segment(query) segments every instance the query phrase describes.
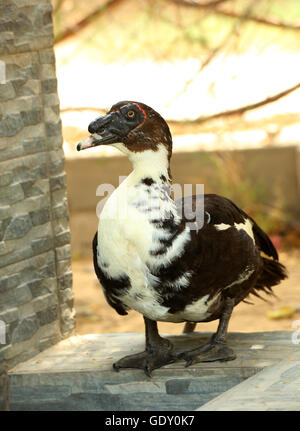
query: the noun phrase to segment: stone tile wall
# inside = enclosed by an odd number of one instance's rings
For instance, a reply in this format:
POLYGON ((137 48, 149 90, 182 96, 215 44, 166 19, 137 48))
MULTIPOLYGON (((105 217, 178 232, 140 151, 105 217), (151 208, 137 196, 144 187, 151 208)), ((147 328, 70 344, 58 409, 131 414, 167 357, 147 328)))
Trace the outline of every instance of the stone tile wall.
POLYGON ((50 0, 7 0, 0 3, 0 409, 5 407, 5 371, 21 361, 25 360, 73 333, 75 324, 73 307, 72 278, 70 262, 70 234, 68 220, 68 207, 66 195, 66 179, 58 98, 53 43, 52 11, 50 0))

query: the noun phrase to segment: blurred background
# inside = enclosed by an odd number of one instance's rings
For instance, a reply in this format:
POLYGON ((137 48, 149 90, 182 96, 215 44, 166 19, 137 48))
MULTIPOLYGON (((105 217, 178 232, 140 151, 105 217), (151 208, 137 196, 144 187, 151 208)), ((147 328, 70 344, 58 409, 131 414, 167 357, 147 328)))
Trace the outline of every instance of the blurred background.
MULTIPOLYGON (((254 305, 240 304, 236 309, 231 320, 230 331, 292 330, 300 316, 300 115, 300 0, 108 0, 53 0, 56 63, 67 172, 72 248, 72 262, 78 333, 125 332, 143 332, 142 317, 133 311, 126 317, 119 316, 106 304, 93 270, 91 241, 97 228, 96 207, 103 197, 95 195, 99 184, 118 185, 119 176, 128 175, 131 169, 128 160, 113 148, 98 148, 76 153, 76 143, 87 136, 88 123, 120 100, 136 100, 150 105, 168 121, 173 136, 174 148, 171 166, 174 183, 204 184, 206 193, 212 192, 228 197, 250 214, 271 237, 289 271, 289 279, 274 289, 277 297, 266 302, 253 298, 254 305)), ((164 324, 159 326, 164 333, 180 333, 184 325, 164 324)), ((198 324, 198 330, 214 330, 217 322, 198 324)))

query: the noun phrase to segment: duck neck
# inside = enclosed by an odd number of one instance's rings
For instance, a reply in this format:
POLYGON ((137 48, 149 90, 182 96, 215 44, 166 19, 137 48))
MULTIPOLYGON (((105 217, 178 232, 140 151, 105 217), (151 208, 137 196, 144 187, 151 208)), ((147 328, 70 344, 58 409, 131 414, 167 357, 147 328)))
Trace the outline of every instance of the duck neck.
POLYGON ((133 167, 133 171, 130 176, 133 183, 137 183, 141 181, 146 178, 152 179, 154 183, 155 182, 159 183, 166 182, 171 185, 170 161, 170 157, 167 150, 164 145, 159 145, 157 151, 147 150, 142 152, 132 153, 128 156, 131 162, 133 167))

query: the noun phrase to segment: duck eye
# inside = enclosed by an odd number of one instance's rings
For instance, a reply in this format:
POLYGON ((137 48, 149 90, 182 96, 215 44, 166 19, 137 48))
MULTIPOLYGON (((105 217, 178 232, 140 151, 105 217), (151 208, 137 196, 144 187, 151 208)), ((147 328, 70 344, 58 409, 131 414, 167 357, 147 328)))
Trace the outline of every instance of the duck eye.
POLYGON ((132 110, 131 110, 127 112, 127 117, 132 118, 134 118, 135 114, 136 113, 132 110))

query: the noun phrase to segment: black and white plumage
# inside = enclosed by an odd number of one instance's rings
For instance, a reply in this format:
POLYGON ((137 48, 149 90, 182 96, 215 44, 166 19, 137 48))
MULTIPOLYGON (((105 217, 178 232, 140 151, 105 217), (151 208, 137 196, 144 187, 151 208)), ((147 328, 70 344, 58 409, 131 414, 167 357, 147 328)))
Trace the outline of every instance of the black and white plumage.
POLYGON ((98 230, 93 240, 94 268, 108 302, 119 314, 124 315, 132 308, 144 315, 146 334, 146 350, 140 354, 127 356, 114 364, 115 369, 136 367, 142 368, 150 375, 151 370, 179 359, 185 359, 188 365, 194 361, 230 360, 235 358, 234 352, 227 346, 225 338, 229 321, 233 308, 251 294, 257 295, 261 292, 272 293, 272 287, 286 277, 284 266, 278 262, 278 255, 270 239, 251 218, 228 199, 212 194, 204 195, 205 220, 200 230, 192 230, 183 215, 195 210, 187 206, 192 204, 190 199, 174 202, 170 193, 171 176, 170 171, 170 160, 172 152, 172 138, 167 124, 157 112, 142 103, 125 101, 114 105, 106 115, 97 119, 89 125, 90 137, 78 145, 79 150, 102 144, 113 145, 128 156, 133 166, 133 171, 109 197, 100 216, 98 230), (205 322, 219 319, 219 328, 210 343, 176 357, 169 341, 159 336, 156 321, 181 322, 205 322))

